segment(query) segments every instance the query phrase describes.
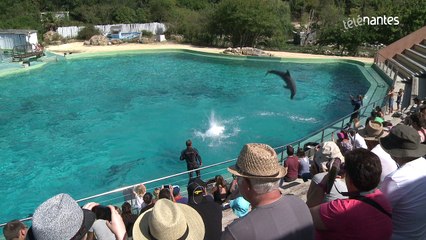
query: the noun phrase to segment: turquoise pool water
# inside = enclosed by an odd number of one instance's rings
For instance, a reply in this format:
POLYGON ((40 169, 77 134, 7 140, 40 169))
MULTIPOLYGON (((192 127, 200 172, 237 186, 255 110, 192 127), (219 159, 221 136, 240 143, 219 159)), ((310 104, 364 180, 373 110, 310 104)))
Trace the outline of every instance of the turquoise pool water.
POLYGON ((0 222, 28 216, 42 201, 57 193, 67 192, 77 199, 162 176, 187 170, 185 164, 178 160, 180 152, 185 146, 186 139, 191 138, 201 154, 206 165, 236 157, 245 142, 263 142, 276 147, 295 140, 351 112, 352 108, 347 96, 366 92, 370 85, 356 65, 345 63, 300 63, 226 59, 201 56, 185 53, 143 54, 68 60, 49 64, 42 68, 19 74, 2 77, 0 81, 0 160, 0 177, 1 181, 0 222), (283 81, 275 75, 264 76, 269 69, 289 70, 297 84, 297 93, 294 100, 290 100, 290 92, 283 88, 283 81), (216 123, 217 128, 211 126, 212 122, 216 123))

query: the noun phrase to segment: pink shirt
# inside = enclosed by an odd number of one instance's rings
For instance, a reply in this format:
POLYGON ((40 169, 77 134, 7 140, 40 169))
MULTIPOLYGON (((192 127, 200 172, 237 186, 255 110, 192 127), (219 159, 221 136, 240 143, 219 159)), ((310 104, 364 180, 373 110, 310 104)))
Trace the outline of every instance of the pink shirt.
MULTIPOLYGON (((322 231, 316 230, 316 239, 320 240, 345 239, 345 240, 356 239, 383 240, 390 239, 392 232, 392 219, 374 207, 359 200, 353 199, 339 199, 326 203, 320 204, 320 213, 322 221, 328 230, 322 231)), ((389 202, 380 190, 376 190, 375 192, 365 196, 376 202, 389 213, 391 213, 391 207, 389 202)))
POLYGON ((419 135, 420 135, 421 143, 425 142, 426 140, 426 129, 422 128, 420 128, 422 129, 418 131, 419 135))

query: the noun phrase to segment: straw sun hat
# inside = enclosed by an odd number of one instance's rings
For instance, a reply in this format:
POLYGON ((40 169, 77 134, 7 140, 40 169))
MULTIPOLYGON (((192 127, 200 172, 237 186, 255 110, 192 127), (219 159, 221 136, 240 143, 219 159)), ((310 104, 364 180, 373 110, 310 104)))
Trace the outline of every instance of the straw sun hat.
POLYGON ((283 166, 278 163, 277 155, 274 149, 269 146, 265 144, 255 143, 251 143, 244 145, 238 157, 236 165, 228 167, 228 171, 237 176, 249 178, 277 179, 284 177, 286 175, 286 171, 283 166))
POLYGON ((384 130, 382 123, 375 121, 369 121, 369 122, 365 128, 360 130, 359 133, 365 140, 377 140, 388 135, 388 132, 384 130))
POLYGON ((140 215, 134 224, 133 231, 133 239, 136 240, 151 239, 172 240, 181 239, 198 240, 204 238, 205 230, 204 222, 196 210, 185 204, 175 203, 167 199, 159 199, 155 204, 153 208, 140 215))

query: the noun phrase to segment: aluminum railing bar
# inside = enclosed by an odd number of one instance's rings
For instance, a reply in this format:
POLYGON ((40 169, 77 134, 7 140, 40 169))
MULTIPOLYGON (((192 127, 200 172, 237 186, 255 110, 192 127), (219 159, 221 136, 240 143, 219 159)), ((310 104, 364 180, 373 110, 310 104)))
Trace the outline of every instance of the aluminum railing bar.
MULTIPOLYGON (((179 173, 171 175, 144 182, 143 183, 143 184, 147 184, 179 176, 187 174, 190 172, 193 172, 199 170, 208 169, 217 166, 229 163, 235 161, 236 161, 236 157, 235 159, 226 160, 222 162, 218 163, 217 163, 196 169, 179 173)), ((104 196, 114 193, 122 192, 122 191, 136 186, 140 184, 140 183, 128 186, 119 188, 106 192, 77 200, 77 202, 80 202, 85 201, 104 196)), ((18 220, 22 222, 29 221, 33 218, 31 217, 27 217, 29 218, 25 218, 18 220)), ((2 223, 1 225, 0 223, 0 227, 4 227, 7 223, 2 223)), ((102 202, 105 202, 110 200, 106 200, 102 202)), ((115 199, 117 198, 112 198, 115 199)))
MULTIPOLYGON (((302 142, 307 140, 320 133, 332 127, 338 123, 338 122, 343 121, 347 118, 351 116, 353 112, 352 112, 337 120, 320 129, 301 138, 297 140, 291 142, 285 145, 283 145, 275 148, 283 148, 288 145, 294 145, 298 142, 302 142)), ((371 102, 365 106, 364 106, 357 111, 360 111, 369 107, 370 107, 370 105, 374 104, 380 101, 383 101, 387 96, 386 97, 379 99, 373 102, 371 102)))
MULTIPOLYGON (((237 160, 235 159, 230 159, 232 160, 228 160, 218 163, 192 170, 179 173, 170 175, 152 180, 147 181, 142 183, 145 185, 151 183, 156 182, 174 177, 180 176, 192 172, 209 168, 227 163, 237 160)), ((77 200, 77 202, 87 201, 88 200, 100 197, 114 193, 117 193, 122 191, 136 186, 140 184, 139 182, 138 184, 134 184, 132 185, 119 188, 106 192, 88 197, 77 200)))

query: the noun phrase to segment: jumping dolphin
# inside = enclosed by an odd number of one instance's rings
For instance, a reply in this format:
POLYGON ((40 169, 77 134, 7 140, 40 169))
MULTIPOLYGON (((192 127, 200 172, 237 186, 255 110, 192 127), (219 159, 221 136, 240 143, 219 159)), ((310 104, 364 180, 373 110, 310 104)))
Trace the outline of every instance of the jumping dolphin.
POLYGON ((284 72, 276 70, 269 70, 265 75, 265 76, 270 73, 275 74, 281 77, 286 84, 284 87, 285 88, 290 89, 291 93, 291 94, 290 98, 293 99, 296 93, 296 86, 295 82, 292 78, 288 70, 286 71, 288 72, 284 72))

